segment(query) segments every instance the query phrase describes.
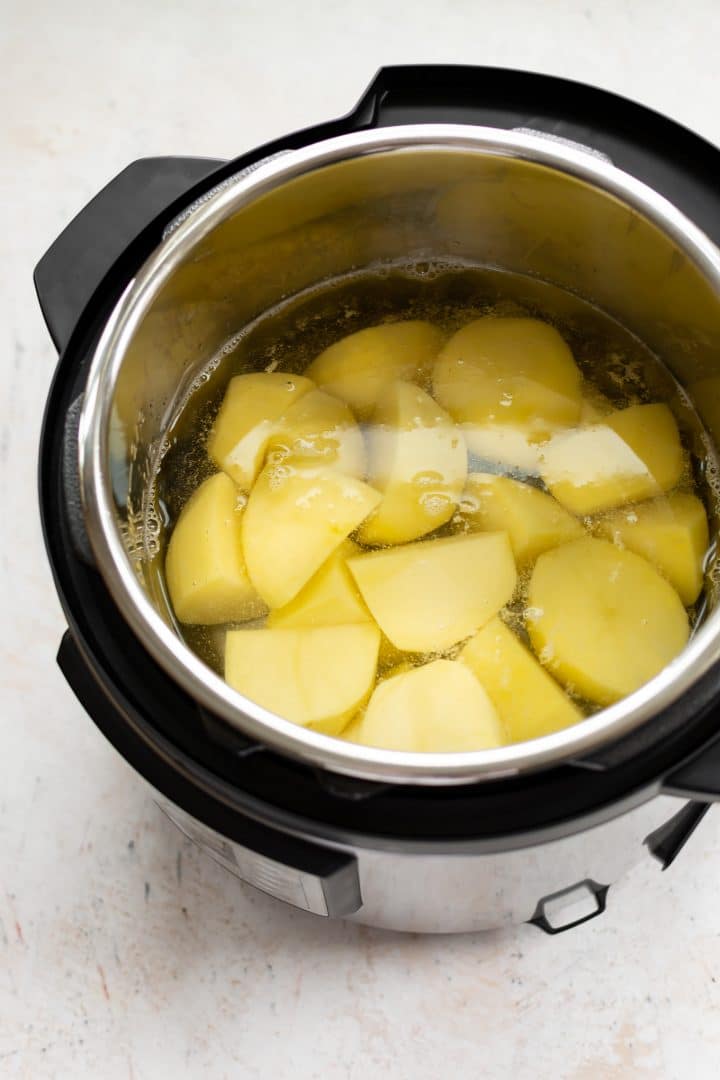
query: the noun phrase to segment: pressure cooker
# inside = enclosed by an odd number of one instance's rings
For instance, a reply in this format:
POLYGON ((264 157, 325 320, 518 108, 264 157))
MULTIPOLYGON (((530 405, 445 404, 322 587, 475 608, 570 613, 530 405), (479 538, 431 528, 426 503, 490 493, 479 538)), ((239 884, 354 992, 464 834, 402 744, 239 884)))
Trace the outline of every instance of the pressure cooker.
POLYGON ((546 76, 492 68, 413 66, 382 69, 349 115, 272 141, 230 162, 184 157, 147 158, 129 165, 79 213, 41 259, 34 274, 39 301, 59 358, 45 412, 39 463, 40 505, 47 552, 68 625, 57 655, 62 672, 94 723, 151 788, 159 805, 181 830, 237 878, 310 913, 400 930, 439 932, 478 930, 526 921, 554 934, 602 913, 616 879, 644 856, 667 868, 720 792, 720 612, 713 604, 682 654, 640 691, 572 727, 525 743, 472 753, 418 754, 354 745, 290 723, 238 695, 192 651, 163 616, 143 563, 158 554, 145 496, 170 411, 210 355, 229 351, 234 335, 279 301, 325 280, 385 260, 454 260, 521 273, 569 290, 609 313, 657 353, 702 414, 711 439, 720 441, 720 152, 695 134, 646 108, 598 89, 546 76))

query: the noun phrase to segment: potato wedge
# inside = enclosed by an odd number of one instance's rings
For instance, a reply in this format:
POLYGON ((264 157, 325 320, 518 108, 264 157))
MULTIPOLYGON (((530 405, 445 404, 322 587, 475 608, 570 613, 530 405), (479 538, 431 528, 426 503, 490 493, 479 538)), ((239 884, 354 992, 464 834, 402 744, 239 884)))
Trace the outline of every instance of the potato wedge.
POLYGON ((463 434, 472 464, 481 471, 486 470, 508 472, 522 476, 538 476, 540 472, 540 460, 541 444, 549 439, 549 434, 544 432, 538 435, 529 428, 506 424, 477 424, 465 423, 458 426, 463 434))
POLYGON ((442 349, 433 369, 433 393, 439 403, 458 421, 479 424, 531 425, 536 432, 578 422, 581 409, 581 377, 570 350, 558 331, 548 324, 537 319, 487 316, 470 323, 457 332, 442 349))
POLYGON ((322 352, 308 367, 305 374, 330 393, 347 402, 359 418, 368 419, 386 385, 400 379, 414 381, 431 365, 441 348, 443 336, 438 328, 427 322, 415 320, 378 325, 359 331, 340 340, 322 352))
POLYGON ((550 495, 532 486, 510 478, 487 473, 473 473, 468 478, 467 486, 461 502, 462 517, 475 529, 490 531, 506 530, 518 565, 527 564, 544 551, 584 535, 584 529, 578 520, 566 510, 550 495))
POLYGON ((183 623, 212 625, 230 622, 241 622, 261 616, 267 609, 251 582, 243 558, 241 543, 242 510, 237 506, 238 488, 228 476, 220 472, 203 482, 185 505, 171 534, 165 562, 165 575, 172 606, 178 620, 183 623))
POLYGON ((488 694, 505 729, 508 741, 519 742, 536 738, 564 728, 581 720, 583 716, 581 711, 518 638, 497 616, 476 633, 464 647, 459 658, 476 676, 488 694))
POLYGON ((627 503, 657 496, 677 484, 683 472, 683 452, 676 423, 668 407, 663 404, 635 406, 610 414, 602 422, 555 436, 541 449, 541 476, 551 493, 571 512, 581 515, 592 514, 627 503))
POLYGON ((601 539, 583 538, 541 554, 535 565, 528 590, 527 626, 533 649, 552 674, 587 699, 606 706, 633 692, 662 670, 683 648, 690 634, 687 614, 674 588, 643 558, 601 539))
POLYGON ((490 619, 511 599, 516 583, 516 568, 506 532, 488 532, 424 541, 361 555, 348 560, 348 566, 356 581, 364 600, 381 629, 393 645, 402 650, 420 652, 442 651, 468 636, 490 619))
POLYGON ((678 483, 682 475, 684 464, 683 451, 677 424, 669 406, 661 403, 634 406, 613 412, 603 422, 617 433, 640 459, 644 462, 656 483, 662 491, 668 491, 678 483))
POLYGON ((376 687, 362 719, 346 734, 352 741, 385 749, 424 752, 454 752, 502 746, 503 734, 497 714, 486 692, 468 668, 458 662, 440 659, 419 667, 409 668, 389 678, 376 687))
POLYGON ((251 491, 242 523, 242 545, 248 573, 256 589, 270 607, 281 607, 293 599, 333 552, 379 503, 380 494, 360 480, 328 469, 286 464, 265 467, 251 491))
POLYGON ((356 584, 346 565, 348 558, 360 554, 361 549, 350 540, 345 540, 333 553, 292 600, 284 606, 271 611, 267 619, 267 627, 304 627, 373 622, 372 617, 361 597, 356 584))
POLYGON ((307 377, 277 372, 262 372, 239 375, 230 380, 207 443, 208 454, 215 464, 229 475, 242 490, 248 491, 262 466, 275 421, 296 401, 313 388, 313 384, 307 377))
POLYGON ((321 465, 361 479, 366 475, 366 451, 362 433, 349 407, 340 399, 321 390, 315 389, 301 395, 276 422, 267 444, 267 453, 273 455, 273 461, 277 463, 285 459, 307 460, 311 464, 321 465))
POLYGON ((612 512, 597 522, 597 533, 611 540, 618 546, 634 552, 650 561, 675 588, 686 607, 698 600, 703 584, 703 565, 709 542, 707 514, 700 499, 691 494, 675 493, 669 496, 612 512))
POLYGON ((395 381, 382 392, 368 432, 369 465, 368 482, 383 494, 382 501, 361 527, 359 537, 364 544, 397 544, 416 539, 441 526, 452 517, 467 477, 467 453, 462 435, 452 420, 423 389, 406 382, 395 381))
POLYGON ((225 678, 229 685, 257 704, 283 718, 331 734, 337 734, 369 695, 375 679, 380 633, 372 623, 323 627, 283 628, 228 631, 226 641, 225 678))

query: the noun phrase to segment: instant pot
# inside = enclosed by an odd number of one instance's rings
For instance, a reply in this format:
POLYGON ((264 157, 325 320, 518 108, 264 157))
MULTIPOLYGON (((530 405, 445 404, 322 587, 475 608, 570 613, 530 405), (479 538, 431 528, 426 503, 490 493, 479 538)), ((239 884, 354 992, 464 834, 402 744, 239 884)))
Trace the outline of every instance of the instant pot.
MULTIPOLYGON (((68 624, 57 660, 76 696, 105 736, 152 787, 159 805, 181 830, 241 880, 309 912, 393 929, 437 932, 478 930, 526 920, 553 934, 602 913, 613 881, 643 856, 667 868, 720 792, 720 615, 709 587, 707 613, 684 652, 657 677, 626 699, 573 727, 531 742, 469 753, 417 754, 363 747, 315 733, 276 717, 235 693, 179 638, 149 581, 147 565, 162 554, 163 530, 147 499, 170 417, 209 357, 230 358, 234 335, 273 305, 331 278, 386 261, 453 261, 504 269, 562 287, 605 310, 656 352, 677 379, 676 409, 689 394, 702 414, 711 442, 720 438, 720 152, 701 138, 639 105, 582 84, 509 70, 434 66, 383 68, 351 114, 264 145, 231 162, 191 158, 150 158, 132 163, 73 220, 40 261, 34 274, 40 305, 60 357, 48 399, 40 449, 40 501, 46 547, 68 624)), ((717 468, 710 443, 703 449, 708 475, 717 468)))

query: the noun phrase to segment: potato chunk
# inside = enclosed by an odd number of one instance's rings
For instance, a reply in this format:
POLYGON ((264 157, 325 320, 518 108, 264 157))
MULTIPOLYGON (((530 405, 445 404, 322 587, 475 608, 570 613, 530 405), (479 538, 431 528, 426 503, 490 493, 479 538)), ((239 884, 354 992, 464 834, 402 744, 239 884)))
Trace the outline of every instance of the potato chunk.
POLYGON ((682 447, 676 421, 667 404, 656 403, 634 406, 614 412, 605 418, 604 423, 617 433, 645 464, 661 491, 668 491, 678 483, 682 474, 684 464, 682 447))
POLYGON ((530 562, 542 552, 558 545, 580 537, 584 534, 583 526, 550 495, 532 486, 510 478, 486 473, 470 474, 461 505, 463 517, 472 527, 488 531, 506 530, 517 564, 530 562))
POLYGON ((385 680, 375 689, 363 718, 348 733, 348 738, 363 744, 387 749, 421 752, 453 752, 498 747, 503 743, 502 729, 496 712, 486 692, 468 668, 458 662, 440 659, 420 667, 410 668, 385 680))
POLYGON ((600 423, 555 436, 543 447, 541 457, 541 476, 553 495, 571 512, 582 515, 589 514, 658 495, 676 485, 683 471, 683 453, 677 426, 670 410, 663 404, 633 406, 610 414, 600 423))
POLYGON ((612 512, 597 523, 597 531, 620 547, 626 548, 653 563, 675 588, 684 604, 691 605, 697 600, 703 586, 703 564, 709 541, 707 516, 702 502, 695 495, 676 493, 669 496, 612 512))
POLYGON ((443 339, 441 331, 428 322, 413 320, 379 325, 356 332, 340 340, 322 352, 307 368, 306 375, 329 392, 347 402, 361 419, 368 418, 385 387, 398 379, 415 381, 422 372, 427 369, 439 352, 443 339))
POLYGON ((245 491, 249 490, 263 464, 265 453, 277 419, 298 399, 312 389, 314 384, 306 377, 279 372, 241 374, 230 380, 223 401, 208 439, 207 449, 211 459, 245 491))
POLYGON ((435 364, 433 374, 433 392, 438 401, 456 420, 477 424, 532 425, 534 431, 577 423, 581 408, 581 377, 569 348, 559 333, 549 324, 535 319, 486 316, 470 323, 457 332, 443 348, 435 364))
POLYGON ((250 578, 258 592, 271 607, 280 607, 291 601, 332 553, 378 504, 380 494, 360 480, 328 469, 286 464, 265 467, 251 491, 242 523, 243 552, 250 578))
POLYGON ((242 512, 237 505, 238 490, 228 476, 221 472, 204 481, 183 508, 169 541, 165 565, 166 580, 173 609, 179 621, 190 624, 214 624, 245 621, 262 615, 267 609, 250 581, 243 558, 241 543, 242 512))
POLYGON ((285 458, 306 459, 311 463, 335 469, 348 475, 364 478, 366 470, 366 454, 363 436, 349 407, 337 397, 317 389, 306 393, 296 400, 276 423, 267 444, 267 453, 273 453, 275 462, 285 458))
POLYGON ((605 540, 585 538, 548 551, 539 557, 532 574, 528 595, 527 626, 534 650, 545 665, 566 686, 572 686, 589 700, 606 706, 633 692, 662 670, 683 648, 689 636, 688 617, 675 590, 646 560, 631 552, 620 550, 605 540))
POLYGON ((460 655, 460 660, 472 670, 488 694, 504 727, 510 742, 530 740, 566 727, 582 719, 583 714, 517 637, 497 616, 471 638, 460 655))
POLYGON ((516 568, 506 532, 495 532, 445 538, 415 543, 358 556, 349 560, 348 565, 373 616, 391 643, 401 650, 422 652, 441 651, 468 636, 491 618, 511 599, 516 583, 516 568))
POLYGON ((333 553, 300 591, 294 599, 284 606, 276 609, 268 616, 267 625, 273 627, 293 627, 320 626, 372 622, 372 617, 361 597, 356 584, 346 565, 347 559, 360 553, 360 548, 350 540, 345 540, 333 553))
POLYGON ((529 428, 506 424, 465 424, 460 425, 470 457, 482 468, 488 467, 524 476, 538 476, 540 472, 540 460, 541 444, 549 438, 549 433, 543 432, 538 436, 529 428))
POLYGON ((337 734, 350 717, 366 700, 374 683, 380 635, 378 629, 371 623, 307 628, 281 628, 228 631, 226 639, 225 680, 235 689, 251 700, 281 717, 329 734, 337 734))
POLYGON ((368 436, 369 458, 369 483, 383 493, 383 500, 362 526, 359 535, 362 542, 370 544, 396 544, 416 539, 441 526, 453 515, 467 475, 467 454, 463 438, 456 425, 425 391, 409 383, 397 381, 385 389, 372 416, 372 424, 368 436))

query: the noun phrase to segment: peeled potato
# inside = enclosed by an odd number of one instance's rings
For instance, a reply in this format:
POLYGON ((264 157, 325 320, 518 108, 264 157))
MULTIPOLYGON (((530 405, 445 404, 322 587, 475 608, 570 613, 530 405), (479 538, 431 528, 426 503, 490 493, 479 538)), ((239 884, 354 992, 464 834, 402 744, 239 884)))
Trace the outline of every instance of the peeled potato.
POLYGON ((241 543, 242 512, 237 505, 237 487, 224 473, 218 473, 206 480, 193 494, 181 513, 169 541, 165 565, 166 580, 171 601, 176 617, 183 623, 211 625, 228 622, 239 622, 258 617, 267 609, 250 581, 243 558, 241 543))
POLYGON ((349 407, 341 400, 321 390, 311 390, 295 401, 277 422, 267 443, 267 451, 274 454, 277 461, 286 458, 306 459, 310 462, 332 468, 349 475, 364 478, 366 470, 366 456, 363 436, 349 407))
POLYGON ((465 423, 460 426, 470 455, 482 466, 488 466, 526 476, 538 476, 540 471, 540 445, 546 440, 544 432, 540 437, 530 429, 506 424, 475 424, 465 423))
POLYGON ((331 470, 287 464, 266 466, 250 493, 242 525, 242 544, 249 576, 259 593, 270 607, 281 607, 293 599, 331 554, 380 502, 380 494, 360 480, 331 470))
POLYGON ((476 676, 488 694, 504 727, 510 742, 530 740, 566 727, 582 719, 583 714, 517 637, 498 617, 491 619, 464 647, 459 657, 476 676))
POLYGON ((370 544, 396 544, 416 539, 441 526, 453 515, 467 475, 467 454, 463 438, 455 424, 425 391, 407 382, 397 381, 384 389, 373 415, 368 437, 369 459, 369 483, 383 493, 382 501, 370 517, 363 523, 359 535, 362 542, 370 544))
POLYGON ((385 386, 399 379, 416 380, 419 374, 431 364, 439 352, 443 339, 441 331, 428 322, 414 320, 379 325, 365 329, 345 337, 322 352, 307 368, 306 375, 329 392, 347 402, 361 419, 368 418, 385 386))
POLYGON ((504 531, 443 538, 365 554, 349 559, 348 565, 373 616, 391 643, 401 650, 422 652, 441 651, 466 637, 496 614, 511 598, 516 584, 516 569, 507 535, 504 531))
POLYGON ((287 604, 270 612, 267 621, 267 627, 304 627, 371 622, 372 618, 360 595, 354 580, 345 563, 349 557, 359 554, 361 549, 350 540, 345 540, 333 553, 294 598, 287 604))
POLYGON ((487 473, 473 473, 469 477, 461 505, 463 517, 472 527, 488 531, 506 530, 517 564, 530 562, 544 551, 584 535, 584 530, 581 524, 551 496, 535 487, 510 478, 487 473))
POLYGON ((643 460, 658 486, 664 491, 668 491, 679 482, 684 466, 683 452, 676 421, 668 406, 661 403, 634 406, 614 412, 605 418, 604 423, 617 433, 638 456, 643 460))
POLYGON ((541 450, 541 475, 552 494, 569 510, 580 515, 589 514, 658 495, 676 485, 683 471, 683 453, 677 426, 671 412, 665 404, 634 406, 608 415, 601 423, 554 436, 541 450))
POLYGON ((709 541, 707 516, 702 502, 694 495, 677 493, 630 508, 615 511, 598 522, 597 529, 599 534, 611 540, 617 545, 641 555, 654 565, 675 588, 684 604, 691 605, 697 600, 703 586, 703 564, 709 541))
POLYGON ((487 316, 470 323, 457 332, 442 349, 433 369, 433 392, 437 400, 458 421, 479 424, 531 425, 536 432, 549 428, 577 423, 581 408, 581 378, 569 348, 559 333, 548 324, 531 318, 506 318, 487 316))
POLYGON ((689 636, 688 617, 675 590, 646 560, 629 551, 621 550, 605 540, 585 538, 548 551, 538 558, 530 582, 528 594, 527 627, 534 650, 545 665, 566 686, 573 686, 583 697, 607 706, 637 689, 662 670, 683 648, 689 636))
POLYGON ((496 747, 502 744, 502 729, 495 710, 487 694, 470 670, 459 662, 440 659, 420 667, 409 668, 385 680, 375 689, 363 718, 347 732, 346 737, 363 744, 393 750, 424 752, 454 752, 496 747))
POLYGON ((230 380, 220 409, 208 439, 207 447, 210 458, 244 490, 249 490, 262 465, 275 422, 293 403, 313 388, 311 380, 303 376, 274 372, 264 372, 239 375, 230 380))
POLYGON ((366 700, 374 683, 380 634, 376 627, 370 623, 325 627, 281 628, 229 631, 226 638, 225 680, 235 689, 251 700, 281 717, 332 734, 338 733, 350 717, 366 700))

